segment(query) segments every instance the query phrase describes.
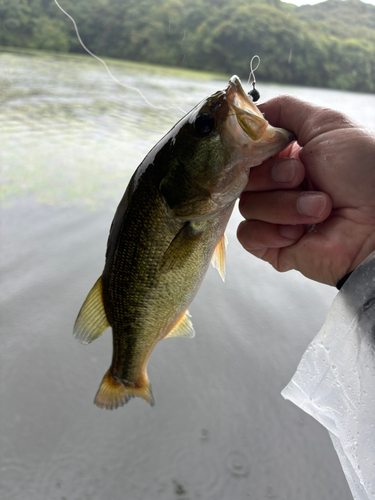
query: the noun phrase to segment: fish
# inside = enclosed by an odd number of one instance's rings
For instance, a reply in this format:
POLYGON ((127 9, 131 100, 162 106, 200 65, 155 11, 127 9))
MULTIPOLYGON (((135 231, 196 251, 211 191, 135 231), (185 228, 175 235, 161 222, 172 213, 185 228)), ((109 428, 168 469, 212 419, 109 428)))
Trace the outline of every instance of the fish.
POLYGON ((249 169, 281 151, 294 139, 293 133, 271 126, 244 90, 238 77, 233 76, 225 88, 204 99, 180 120, 149 152, 133 175, 115 213, 108 239, 104 270, 84 301, 74 326, 74 337, 82 343, 88 344, 96 339, 111 325, 113 336, 113 353, 112 362, 101 383, 94 402, 99 408, 114 409, 124 405, 131 397, 141 397, 153 406, 154 399, 147 371, 148 360, 156 344, 163 339, 173 337, 194 337, 195 333, 188 309, 198 290, 211 261, 224 280, 225 275, 226 227, 236 201, 248 181, 249 169))

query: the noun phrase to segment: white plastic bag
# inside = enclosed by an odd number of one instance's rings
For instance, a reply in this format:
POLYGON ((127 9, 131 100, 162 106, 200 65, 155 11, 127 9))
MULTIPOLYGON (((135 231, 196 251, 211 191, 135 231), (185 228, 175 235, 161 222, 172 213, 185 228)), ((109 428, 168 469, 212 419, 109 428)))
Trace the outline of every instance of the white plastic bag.
POLYGON ((291 401, 316 419, 328 429, 355 500, 367 500, 375 498, 375 251, 352 274, 336 297, 332 305, 322 328, 305 353, 291 381, 282 392, 283 397, 291 401))

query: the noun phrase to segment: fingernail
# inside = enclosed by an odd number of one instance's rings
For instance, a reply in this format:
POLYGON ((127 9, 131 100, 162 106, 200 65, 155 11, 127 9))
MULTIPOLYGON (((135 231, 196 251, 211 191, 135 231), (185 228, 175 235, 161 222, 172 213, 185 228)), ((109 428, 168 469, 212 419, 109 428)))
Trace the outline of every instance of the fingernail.
POLYGON ((284 237, 293 240, 295 240, 301 237, 301 226, 291 225, 281 225, 279 229, 279 234, 284 237))
POLYGON ((273 167, 272 170, 272 177, 274 181, 281 183, 291 182, 295 175, 295 160, 289 159, 279 160, 273 167))
POLYGON ((319 217, 323 212, 326 206, 326 198, 322 194, 310 193, 304 193, 298 198, 297 203, 297 209, 300 214, 315 217, 319 217))

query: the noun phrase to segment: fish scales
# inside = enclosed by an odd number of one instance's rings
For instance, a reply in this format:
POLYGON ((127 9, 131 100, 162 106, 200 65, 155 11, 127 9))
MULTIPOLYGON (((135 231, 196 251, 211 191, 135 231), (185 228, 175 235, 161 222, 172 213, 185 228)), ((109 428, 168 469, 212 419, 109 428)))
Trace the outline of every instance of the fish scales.
MULTIPOLYGON (((145 171, 132 197, 123 220, 116 245, 120 249, 107 263, 102 276, 104 305, 114 332, 114 358, 112 364, 112 375, 120 379, 133 380, 140 376, 145 354, 155 344, 174 318, 176 311, 187 308, 193 297, 197 281, 202 280, 210 261, 213 250, 221 236, 222 230, 220 220, 214 219, 209 222, 210 227, 205 233, 206 239, 192 248, 191 257, 200 266, 194 266, 182 255, 178 265, 167 272, 160 272, 159 263, 176 235, 185 224, 176 222, 167 217, 165 206, 159 192, 155 188, 159 183, 156 173, 157 167, 145 171), (128 363, 122 365, 119 359, 130 359, 128 363), (217 235, 213 238, 211 233, 216 231, 217 235), (150 246, 150 240, 156 243, 150 246), (139 208, 138 200, 143 205, 139 208)), ((184 248, 186 253, 190 251, 187 244, 184 248)))
POLYGON ((211 260, 223 278, 225 269, 225 229, 237 198, 247 183, 249 169, 283 149, 295 137, 286 131, 271 127, 243 90, 238 77, 232 77, 227 88, 214 94, 200 103, 178 123, 149 153, 134 174, 116 212, 109 234, 104 271, 86 298, 75 323, 74 336, 83 343, 89 343, 99 336, 108 326, 112 326, 113 342, 113 356, 111 365, 100 386, 94 402, 101 408, 113 409, 123 405, 132 397, 140 396, 153 405, 154 401, 147 373, 147 362, 155 344, 166 337, 179 336, 193 337, 194 331, 187 309, 197 292, 211 260))

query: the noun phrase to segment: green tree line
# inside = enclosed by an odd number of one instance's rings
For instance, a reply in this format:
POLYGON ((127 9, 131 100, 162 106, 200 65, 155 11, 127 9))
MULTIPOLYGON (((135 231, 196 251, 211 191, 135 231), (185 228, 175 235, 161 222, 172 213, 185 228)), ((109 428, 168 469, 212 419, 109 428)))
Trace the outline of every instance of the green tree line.
MULTIPOLYGON (((250 58, 256 53, 261 57, 261 65, 257 72, 257 78, 267 81, 369 92, 375 92, 375 7, 356 0, 331 0, 312 6, 299 7, 276 0, 130 0, 59 0, 62 7, 75 18, 84 43, 95 53, 102 56, 213 71, 247 77, 250 58)), ((66 52, 83 52, 72 24, 59 10, 53 0, 0 0, 0 45, 66 52)))

